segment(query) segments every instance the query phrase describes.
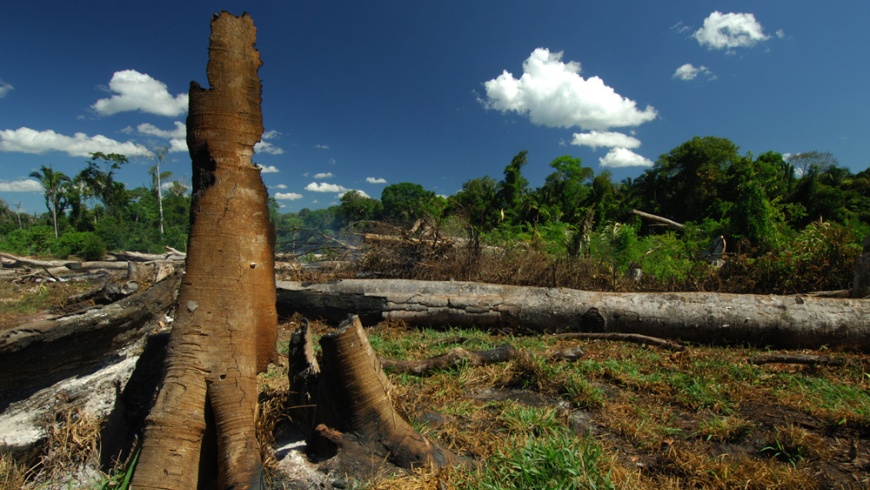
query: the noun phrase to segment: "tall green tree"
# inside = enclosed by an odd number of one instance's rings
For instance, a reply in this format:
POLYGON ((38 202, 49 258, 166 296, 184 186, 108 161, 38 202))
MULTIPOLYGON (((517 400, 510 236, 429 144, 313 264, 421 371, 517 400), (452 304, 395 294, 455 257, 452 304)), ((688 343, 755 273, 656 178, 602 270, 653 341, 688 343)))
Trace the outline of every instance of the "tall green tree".
POLYGON ((587 183, 594 175, 593 168, 583 167, 581 159, 566 154, 553 160, 549 165, 555 171, 547 176, 543 186, 538 189, 539 199, 542 205, 549 208, 549 215, 557 222, 563 221, 574 224, 578 222, 583 214, 583 210, 590 193, 590 189, 587 183))
POLYGON ((497 193, 500 204, 501 212, 503 212, 507 221, 513 224, 517 223, 522 210, 522 206, 525 194, 528 192, 528 181, 522 174, 522 168, 528 163, 527 158, 527 150, 522 150, 513 158, 510 164, 505 167, 503 180, 499 183, 497 193))
POLYGON ((449 199, 449 209, 451 213, 462 217, 473 227, 478 231, 488 231, 496 227, 501 218, 500 211, 497 207, 497 181, 489 176, 470 180, 464 183, 461 190, 449 199))
POLYGON ((38 179, 43 188, 46 207, 49 213, 51 213, 55 237, 58 237, 58 215, 63 212, 64 202, 63 185, 71 180, 63 173, 58 171, 54 171, 51 165, 47 167, 42 165, 39 171, 30 172, 29 176, 38 179))
POLYGON ((719 192, 726 179, 726 172, 731 163, 740 158, 737 146, 728 139, 711 136, 695 137, 661 156, 650 170, 646 171, 643 179, 644 195, 647 202, 660 214, 677 221, 699 221, 707 218, 718 219, 722 211, 719 207, 719 192))
POLYGON ((80 180, 88 187, 89 194, 99 199, 103 204, 108 215, 118 216, 127 199, 125 185, 115 180, 116 173, 124 164, 128 163, 128 158, 123 155, 112 153, 107 154, 100 152, 91 153, 91 160, 87 161, 87 166, 79 175, 80 180))

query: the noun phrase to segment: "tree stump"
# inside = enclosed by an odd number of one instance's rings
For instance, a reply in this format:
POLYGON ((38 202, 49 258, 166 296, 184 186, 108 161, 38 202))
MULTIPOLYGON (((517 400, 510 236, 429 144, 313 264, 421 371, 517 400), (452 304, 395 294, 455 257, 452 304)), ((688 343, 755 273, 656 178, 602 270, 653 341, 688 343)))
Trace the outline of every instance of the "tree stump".
POLYGON ((187 138, 193 166, 193 191, 186 271, 178 299, 177 315, 168 345, 162 389, 146 421, 142 450, 132 487, 139 489, 262 488, 262 463, 256 431, 258 393, 256 376, 274 356, 277 331, 274 267, 274 228, 269 219, 266 190, 257 167, 252 162, 253 146, 262 136, 261 87, 257 72, 262 62, 254 45, 257 32, 249 15, 235 17, 224 12, 212 18, 207 74, 211 89, 203 89, 195 82, 191 83, 187 138))
POLYGON ((392 387, 370 345, 358 315, 351 315, 337 330, 321 337, 322 356, 320 362, 314 358, 306 323, 302 325, 291 340, 290 375, 292 399, 290 403, 300 408, 295 415, 315 428, 309 441, 315 450, 326 447, 342 447, 352 444, 361 445, 371 454, 406 469, 422 466, 442 467, 469 463, 452 453, 430 442, 410 426, 395 410, 390 395, 392 387))

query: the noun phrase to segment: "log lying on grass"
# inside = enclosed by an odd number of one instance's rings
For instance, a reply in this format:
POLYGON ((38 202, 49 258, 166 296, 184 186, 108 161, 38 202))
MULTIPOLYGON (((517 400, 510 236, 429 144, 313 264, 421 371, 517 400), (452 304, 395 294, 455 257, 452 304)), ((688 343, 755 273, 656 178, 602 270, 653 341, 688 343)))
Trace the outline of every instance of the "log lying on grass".
POLYGON ((357 313, 365 324, 373 324, 385 319, 396 319, 418 326, 479 326, 513 330, 521 333, 602 332, 632 333, 709 344, 742 343, 780 348, 818 348, 824 346, 869 352, 870 348, 870 301, 855 299, 821 298, 802 296, 742 295, 711 293, 614 293, 590 292, 559 288, 541 288, 493 285, 465 282, 438 282, 403 280, 358 280, 354 279, 322 284, 278 282, 277 303, 279 315, 288 316, 297 311, 311 318, 320 318, 337 323, 347 314, 357 313))
POLYGON ((331 456, 330 452, 339 449, 354 450, 360 447, 376 461, 387 459, 394 464, 407 469, 423 466, 439 468, 467 463, 449 451, 431 443, 408 424, 395 410, 390 399, 391 385, 369 343, 359 318, 352 314, 337 330, 321 337, 322 356, 319 363, 315 357, 310 335, 304 322, 291 341, 289 373, 292 405, 299 408, 290 415, 306 422, 315 429, 311 438, 312 447, 323 456, 331 456))
POLYGON ((83 313, 30 323, 0 333, 0 395, 0 412, 13 401, 22 399, 63 379, 89 374, 112 362, 126 345, 141 338, 173 302, 181 277, 179 273, 148 289, 106 306, 89 309, 83 313))

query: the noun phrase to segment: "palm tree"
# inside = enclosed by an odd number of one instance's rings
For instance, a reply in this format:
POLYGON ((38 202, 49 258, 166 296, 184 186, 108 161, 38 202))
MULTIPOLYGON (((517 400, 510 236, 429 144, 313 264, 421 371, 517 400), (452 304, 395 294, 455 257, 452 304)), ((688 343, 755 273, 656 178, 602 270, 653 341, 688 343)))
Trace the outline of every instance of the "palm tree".
POLYGON ((69 177, 61 172, 55 172, 50 164, 48 167, 42 165, 39 171, 30 172, 29 176, 39 180, 44 190, 45 201, 47 209, 52 215, 55 237, 58 237, 58 215, 62 210, 62 188, 63 184, 70 181, 69 177))

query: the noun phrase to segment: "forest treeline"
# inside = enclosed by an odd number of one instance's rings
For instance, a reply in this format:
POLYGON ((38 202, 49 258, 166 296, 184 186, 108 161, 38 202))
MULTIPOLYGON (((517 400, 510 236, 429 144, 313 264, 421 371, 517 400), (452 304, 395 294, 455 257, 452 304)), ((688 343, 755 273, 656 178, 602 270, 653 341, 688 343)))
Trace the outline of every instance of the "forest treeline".
MULTIPOLYGON (((666 153, 637 178, 614 182, 609 171, 596 173, 568 154, 550 162, 551 172, 540 187, 531 187, 523 173, 528 153, 522 150, 505 166, 501 178, 483 176, 465 182, 460 191, 449 197, 439 196, 414 182, 386 185, 379 200, 351 191, 341 196, 339 204, 325 208, 280 214, 276 200, 269 201, 277 232, 276 251, 301 255, 328 253, 330 236, 345 243, 359 232, 381 230, 384 223, 406 230, 421 218, 441 235, 465 238, 476 244, 531 247, 558 258, 584 258, 606 262, 615 275, 637 267, 661 281, 686 282, 715 237, 723 237, 733 267, 753 268, 756 279, 784 292, 810 288, 846 288, 862 237, 870 233, 870 168, 854 174, 829 153, 809 152, 785 157, 775 152, 741 154, 737 145, 724 137, 695 137, 666 153), (633 209, 655 214, 686 225, 678 230, 638 217, 633 209)), ((190 199, 185 187, 159 171, 159 157, 149 171, 152 186, 129 189, 114 179, 117 170, 128 161, 124 155, 95 153, 80 173, 70 177, 45 166, 33 173, 45 190, 46 213, 37 217, 19 214, 0 200, 0 250, 22 254, 97 256, 111 248, 159 253, 165 244, 181 250, 186 249, 190 199)))

